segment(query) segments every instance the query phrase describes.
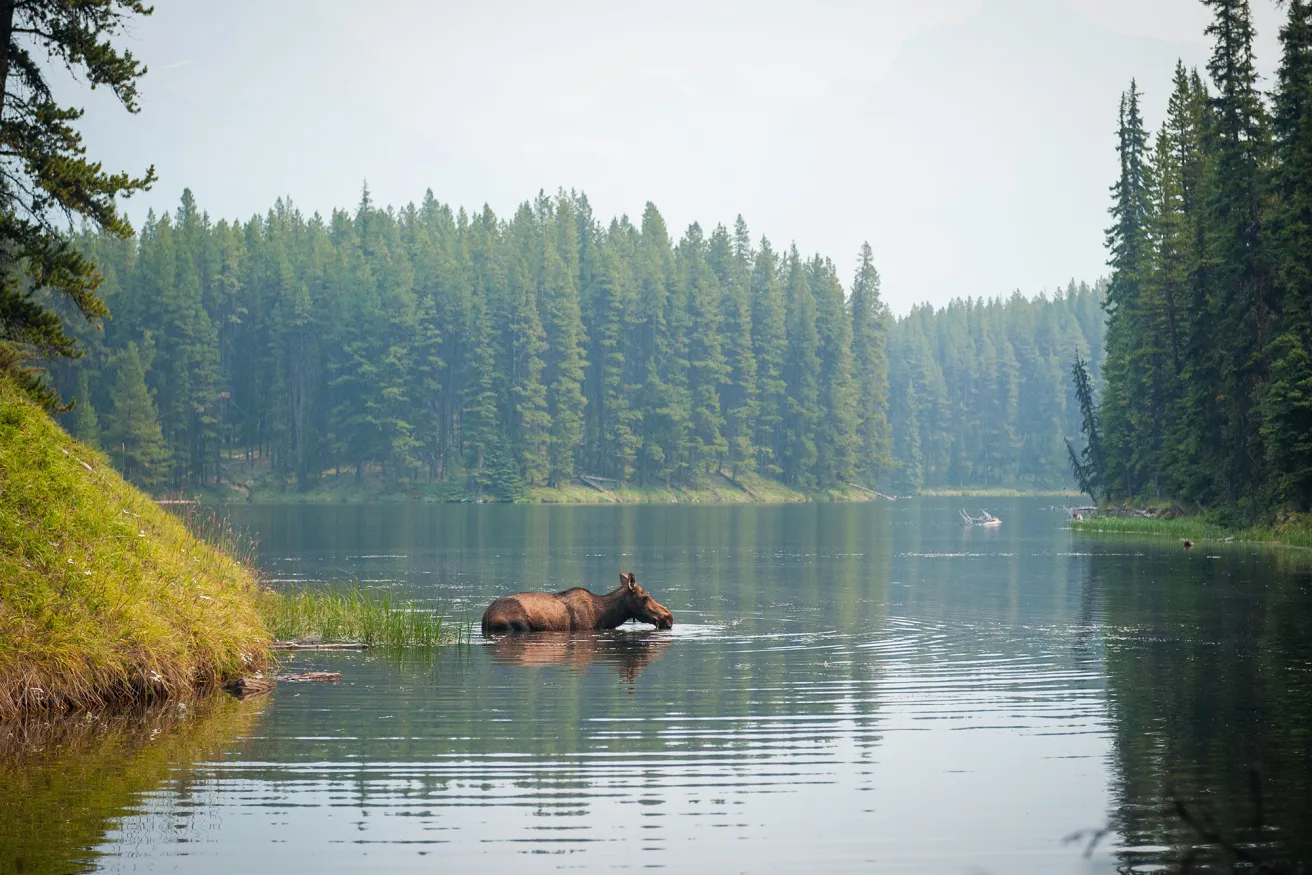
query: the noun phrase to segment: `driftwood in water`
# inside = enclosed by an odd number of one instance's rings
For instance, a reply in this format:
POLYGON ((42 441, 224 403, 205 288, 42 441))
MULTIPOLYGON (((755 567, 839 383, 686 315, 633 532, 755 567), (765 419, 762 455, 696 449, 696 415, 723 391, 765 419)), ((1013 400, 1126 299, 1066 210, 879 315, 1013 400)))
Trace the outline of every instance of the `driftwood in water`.
POLYGON ((306 642, 287 641, 285 642, 273 642, 269 648, 276 651, 360 651, 368 649, 368 644, 349 642, 341 643, 306 642))
POLYGON ((297 674, 286 674, 278 676, 277 680, 295 683, 338 683, 342 680, 340 672, 311 671, 297 674))
POLYGON ((273 681, 258 674, 253 676, 243 677, 225 684, 224 689, 239 699, 243 699, 268 693, 272 690, 274 685, 273 681))

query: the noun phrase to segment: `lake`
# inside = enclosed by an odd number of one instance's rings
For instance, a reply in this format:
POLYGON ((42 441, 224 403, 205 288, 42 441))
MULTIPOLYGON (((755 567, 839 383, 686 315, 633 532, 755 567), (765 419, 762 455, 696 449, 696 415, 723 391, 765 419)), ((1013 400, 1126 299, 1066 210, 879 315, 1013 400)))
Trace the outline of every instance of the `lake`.
POLYGON ((919 499, 894 503, 766 507, 308 506, 234 507, 232 516, 261 539, 261 562, 278 587, 351 580, 441 604, 474 625, 473 646, 427 658, 381 654, 297 654, 293 668, 341 671, 341 685, 282 685, 263 702, 219 702, 69 759, 0 774, 0 864, 27 872, 274 872, 591 871, 663 868, 678 872, 1092 873, 1180 866, 1195 846, 1239 845, 1265 860, 1312 860, 1312 561, 1298 551, 1206 543, 1186 553, 1177 541, 1073 536, 1052 499, 919 499), (626 570, 676 615, 670 632, 635 626, 600 635, 481 641, 477 618, 492 597, 515 590, 612 589, 626 570), (1000 530, 964 529, 956 512, 963 505, 1003 517, 1000 530), (45 842, 42 831, 72 811, 81 825, 45 842))

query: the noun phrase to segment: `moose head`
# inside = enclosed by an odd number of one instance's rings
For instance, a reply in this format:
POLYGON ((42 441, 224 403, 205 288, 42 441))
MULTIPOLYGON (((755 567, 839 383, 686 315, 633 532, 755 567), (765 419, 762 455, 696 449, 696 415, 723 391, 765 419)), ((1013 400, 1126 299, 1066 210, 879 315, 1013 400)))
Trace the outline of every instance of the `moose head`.
POLYGON ((655 625, 658 629, 670 629, 674 622, 672 612, 657 602, 637 584, 635 573, 620 573, 621 585, 620 594, 626 611, 629 617, 655 625))

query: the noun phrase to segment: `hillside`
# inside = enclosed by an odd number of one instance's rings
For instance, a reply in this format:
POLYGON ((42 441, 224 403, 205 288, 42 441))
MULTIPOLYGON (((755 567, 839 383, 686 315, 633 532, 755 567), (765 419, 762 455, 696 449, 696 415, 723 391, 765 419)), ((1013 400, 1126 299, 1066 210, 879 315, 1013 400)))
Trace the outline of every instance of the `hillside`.
POLYGON ((191 536, 183 524, 115 473, 103 456, 72 439, 10 383, 0 377, 0 718, 41 709, 99 706, 175 694, 258 667, 267 661, 267 635, 254 604, 256 577, 227 554, 191 536))

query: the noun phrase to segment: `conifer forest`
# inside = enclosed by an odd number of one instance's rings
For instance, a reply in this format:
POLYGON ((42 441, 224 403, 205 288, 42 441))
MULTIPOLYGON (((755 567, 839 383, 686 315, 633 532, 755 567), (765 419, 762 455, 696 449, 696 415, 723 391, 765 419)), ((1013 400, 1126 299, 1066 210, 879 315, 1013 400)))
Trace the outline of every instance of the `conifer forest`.
POLYGON ((1290 0, 1280 37, 1282 56, 1271 92, 1264 92, 1254 65, 1254 32, 1249 5, 1241 0, 1206 0, 1214 19, 1207 31, 1214 44, 1205 75, 1179 64, 1169 88, 1169 109, 1153 135, 1145 125, 1139 84, 1132 82, 1118 110, 1120 173, 1113 188, 1112 223, 1107 235, 1112 271, 1107 293, 1105 387, 1097 413, 1086 418, 1086 445, 1074 460, 1077 476, 1090 492, 1114 499, 1161 496, 1253 516, 1278 507, 1307 510, 1312 500, 1312 3, 1290 0))
POLYGON ((307 217, 285 200, 245 222, 213 221, 186 191, 174 215, 149 216, 133 238, 83 232, 76 242, 106 277, 99 290, 113 315, 100 329, 72 319, 84 356, 51 364, 53 383, 76 403, 63 422, 76 437, 102 447, 133 481, 159 491, 204 487, 226 481, 234 464, 259 464, 287 492, 312 490, 328 478, 436 486, 438 495, 508 500, 585 475, 636 484, 695 484, 711 475, 760 476, 816 493, 853 484, 902 493, 937 487, 1063 488, 1070 485, 1065 439, 1080 432, 1080 408, 1069 378, 1070 362, 1081 356, 1097 368, 1102 344, 1102 288, 1073 283, 1049 296, 957 300, 941 310, 926 306, 894 320, 881 297, 880 278, 870 246, 841 263, 753 238, 743 220, 708 232, 694 223, 676 239, 651 203, 638 220, 598 221, 584 195, 564 192, 527 201, 509 218, 451 208, 432 195, 398 209, 375 206, 366 188, 356 208, 307 217))

